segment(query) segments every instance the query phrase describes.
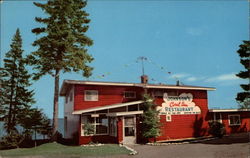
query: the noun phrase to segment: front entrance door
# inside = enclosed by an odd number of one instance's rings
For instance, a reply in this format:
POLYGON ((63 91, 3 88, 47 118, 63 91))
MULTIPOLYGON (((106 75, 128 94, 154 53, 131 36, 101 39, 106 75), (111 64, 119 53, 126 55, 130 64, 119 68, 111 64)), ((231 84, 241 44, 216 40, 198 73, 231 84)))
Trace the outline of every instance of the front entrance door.
POLYGON ((134 116, 124 116, 123 123, 123 143, 126 144, 135 144, 136 142, 136 117, 134 116))

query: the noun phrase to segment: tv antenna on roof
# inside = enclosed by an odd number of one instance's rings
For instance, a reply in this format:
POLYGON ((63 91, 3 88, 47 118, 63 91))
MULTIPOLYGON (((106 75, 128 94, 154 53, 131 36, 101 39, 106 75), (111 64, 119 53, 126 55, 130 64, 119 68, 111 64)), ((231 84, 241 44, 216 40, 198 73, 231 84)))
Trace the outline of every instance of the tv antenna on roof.
POLYGON ((142 74, 144 77, 144 61, 147 61, 147 58, 143 56, 137 58, 137 62, 141 61, 142 65, 142 74))

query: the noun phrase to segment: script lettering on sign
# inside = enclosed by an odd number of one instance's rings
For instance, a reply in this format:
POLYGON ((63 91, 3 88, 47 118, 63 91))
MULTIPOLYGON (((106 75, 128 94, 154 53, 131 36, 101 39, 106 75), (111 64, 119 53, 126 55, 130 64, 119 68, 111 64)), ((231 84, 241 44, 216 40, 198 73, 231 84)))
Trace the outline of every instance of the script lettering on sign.
POLYGON ((193 101, 193 95, 190 93, 183 93, 178 96, 168 96, 168 94, 164 92, 163 97, 164 102, 163 102, 161 107, 159 106, 158 105, 157 110, 159 110, 161 115, 165 114, 168 115, 175 115, 192 114, 200 114, 201 112, 200 107, 195 105, 195 104, 193 101))

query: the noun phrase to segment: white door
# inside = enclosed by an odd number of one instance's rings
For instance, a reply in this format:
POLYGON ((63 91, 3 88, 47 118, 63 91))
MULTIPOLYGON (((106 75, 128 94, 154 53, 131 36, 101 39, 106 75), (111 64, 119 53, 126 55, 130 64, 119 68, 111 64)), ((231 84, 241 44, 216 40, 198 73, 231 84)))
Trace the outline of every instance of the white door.
POLYGON ((123 121, 123 143, 126 144, 135 144, 136 142, 136 117, 134 116, 124 116, 123 121))

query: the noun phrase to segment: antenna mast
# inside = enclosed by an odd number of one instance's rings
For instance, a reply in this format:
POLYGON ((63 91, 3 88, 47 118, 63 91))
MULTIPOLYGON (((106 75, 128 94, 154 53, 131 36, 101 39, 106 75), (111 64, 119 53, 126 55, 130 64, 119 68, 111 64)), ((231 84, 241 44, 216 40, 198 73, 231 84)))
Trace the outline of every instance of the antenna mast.
POLYGON ((140 57, 139 58, 138 56, 137 61, 141 60, 142 64, 142 75, 144 76, 145 75, 144 70, 144 61, 148 60, 147 59, 146 57, 142 56, 140 57))

